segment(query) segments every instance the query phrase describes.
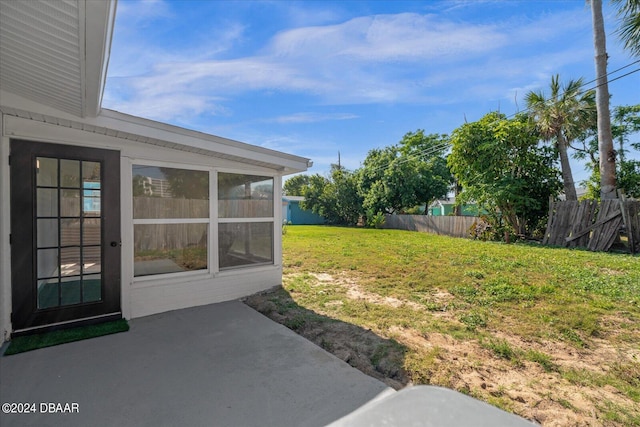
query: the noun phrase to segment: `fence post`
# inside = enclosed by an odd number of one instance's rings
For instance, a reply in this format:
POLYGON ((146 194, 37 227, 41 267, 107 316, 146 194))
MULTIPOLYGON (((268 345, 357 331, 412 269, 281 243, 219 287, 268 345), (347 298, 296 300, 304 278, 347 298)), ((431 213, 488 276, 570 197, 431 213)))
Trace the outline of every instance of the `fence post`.
POLYGON ((623 191, 619 189, 618 192, 620 207, 623 219, 623 223, 625 224, 625 230, 627 234, 629 249, 630 254, 635 254, 635 243, 633 225, 630 219, 630 215, 623 191))

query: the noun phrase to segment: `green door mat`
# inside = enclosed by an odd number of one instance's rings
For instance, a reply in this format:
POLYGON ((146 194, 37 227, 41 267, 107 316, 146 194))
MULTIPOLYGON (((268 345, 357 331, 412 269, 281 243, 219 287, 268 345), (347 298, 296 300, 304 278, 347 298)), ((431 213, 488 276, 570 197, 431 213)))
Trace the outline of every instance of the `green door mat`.
POLYGON ((9 346, 4 354, 6 356, 20 353, 40 348, 48 347, 70 342, 78 341, 90 338, 122 332, 130 330, 126 319, 120 319, 120 320, 94 325, 80 327, 25 336, 16 337, 12 339, 9 346))

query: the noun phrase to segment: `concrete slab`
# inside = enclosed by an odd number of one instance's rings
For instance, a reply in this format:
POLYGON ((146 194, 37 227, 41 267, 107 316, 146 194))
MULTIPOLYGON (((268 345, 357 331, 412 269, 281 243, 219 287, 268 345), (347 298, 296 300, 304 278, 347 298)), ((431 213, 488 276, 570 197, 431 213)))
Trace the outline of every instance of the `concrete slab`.
POLYGON ((0 414, 0 426, 18 426, 322 426, 337 420, 378 396, 395 393, 381 382, 365 375, 310 342, 237 301, 175 311, 132 320, 128 332, 0 358, 0 403, 36 403, 36 414, 0 414), (65 414, 41 412, 42 403, 60 403, 77 404, 78 412, 65 414))
POLYGON ((436 427, 458 427, 462 426, 485 427, 533 427, 537 425, 529 421, 463 394, 456 391, 444 388, 431 386, 416 386, 406 388, 383 399, 366 405, 330 425, 330 427, 407 426, 436 427))

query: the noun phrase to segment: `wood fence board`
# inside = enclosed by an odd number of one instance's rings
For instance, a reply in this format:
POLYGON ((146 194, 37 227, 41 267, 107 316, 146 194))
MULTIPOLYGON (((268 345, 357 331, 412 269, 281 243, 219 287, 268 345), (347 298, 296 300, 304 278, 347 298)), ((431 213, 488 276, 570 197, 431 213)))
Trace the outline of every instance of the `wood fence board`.
POLYGON ((632 253, 640 252, 640 201, 637 200, 630 203, 628 201, 626 204, 629 220, 626 226, 628 235, 633 236, 632 239, 635 245, 633 249, 632 253))
POLYGON ((550 197, 549 201, 548 220, 547 225, 543 239, 543 245, 547 245, 549 240, 550 232, 552 225, 552 220, 554 217, 554 211, 556 202, 550 197))
POLYGON ((570 247, 583 247, 593 251, 608 251, 618 239, 623 223, 628 239, 630 252, 634 253, 640 249, 640 201, 621 198, 598 202, 593 200, 584 200, 579 202, 565 201, 554 201, 549 210, 550 214, 544 238, 543 244, 570 247))
POLYGON ((391 229, 400 229, 404 230, 424 232, 441 235, 446 235, 454 237, 469 237, 469 229, 478 219, 477 217, 461 216, 438 216, 416 215, 385 215, 385 222, 382 228, 391 229))

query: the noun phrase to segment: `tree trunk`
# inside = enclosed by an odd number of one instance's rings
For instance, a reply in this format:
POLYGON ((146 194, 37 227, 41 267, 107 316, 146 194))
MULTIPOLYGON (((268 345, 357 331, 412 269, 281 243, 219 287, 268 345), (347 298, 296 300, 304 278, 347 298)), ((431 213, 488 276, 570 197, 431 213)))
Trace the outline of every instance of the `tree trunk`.
MULTIPOLYGON (((457 199, 462 190, 462 186, 458 184, 457 178, 454 183, 454 197, 457 199)), ((454 206, 454 215, 457 216, 461 216, 462 214, 462 208, 457 202, 454 206)))
POLYGON ((559 132, 557 136, 557 146, 559 154, 565 196, 567 201, 577 201, 577 195, 573 178, 567 150, 567 142, 562 132, 559 132))
POLYGON ((606 52, 606 42, 601 0, 591 0, 595 55, 596 77, 596 99, 599 157, 599 168, 601 180, 601 199, 616 199, 616 154, 613 147, 609 105, 609 95, 607 75, 607 64, 608 56, 606 52))

